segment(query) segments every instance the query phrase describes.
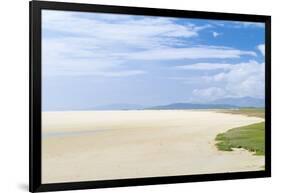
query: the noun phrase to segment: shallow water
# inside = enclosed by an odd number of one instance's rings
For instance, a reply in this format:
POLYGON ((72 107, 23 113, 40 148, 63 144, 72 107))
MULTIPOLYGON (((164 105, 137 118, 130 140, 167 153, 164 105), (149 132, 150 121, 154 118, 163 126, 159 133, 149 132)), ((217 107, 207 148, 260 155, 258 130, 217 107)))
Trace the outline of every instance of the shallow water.
POLYGON ((87 134, 93 134, 95 133, 104 131, 106 129, 96 129, 94 130, 89 130, 77 131, 61 132, 43 132, 42 134, 42 138, 44 139, 52 137, 58 137, 75 136, 87 134))

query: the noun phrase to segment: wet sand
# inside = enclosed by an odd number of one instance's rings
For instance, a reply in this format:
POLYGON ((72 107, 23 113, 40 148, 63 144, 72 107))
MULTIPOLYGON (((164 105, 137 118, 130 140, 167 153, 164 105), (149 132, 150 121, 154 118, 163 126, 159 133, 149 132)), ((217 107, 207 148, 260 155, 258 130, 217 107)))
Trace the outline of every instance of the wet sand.
POLYGON ((50 183, 99 180, 133 178, 197 174, 263 170, 264 162, 264 156, 256 156, 246 150, 238 149, 231 152, 219 151, 215 146, 215 138, 217 134, 232 128, 264 121, 260 118, 223 113, 212 110, 138 110, 134 111, 81 111, 43 112, 42 117, 42 129, 43 133, 42 148, 42 183, 50 183))

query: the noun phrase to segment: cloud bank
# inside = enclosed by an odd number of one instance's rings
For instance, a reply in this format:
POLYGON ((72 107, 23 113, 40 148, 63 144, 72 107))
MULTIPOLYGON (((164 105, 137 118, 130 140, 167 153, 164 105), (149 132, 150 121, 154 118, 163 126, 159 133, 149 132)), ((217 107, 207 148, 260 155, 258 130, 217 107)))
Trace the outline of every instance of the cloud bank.
MULTIPOLYGON (((177 88, 183 97, 173 96, 173 100, 180 100, 184 99, 194 101, 204 101, 227 97, 237 97, 250 96, 260 98, 264 98, 264 62, 265 46, 263 40, 258 33, 253 35, 257 30, 264 30, 264 24, 262 23, 182 19, 163 17, 137 16, 114 14, 68 12, 43 10, 42 17, 42 58, 43 78, 50 79, 60 77, 90 77, 94 79, 105 79, 115 85, 117 80, 128 85, 128 95, 135 92, 130 92, 134 86, 130 80, 142 81, 143 85, 138 85, 139 90, 146 92, 147 85, 154 86, 159 93, 155 92, 154 98, 158 98, 161 87, 164 99, 166 91, 177 88), (246 38, 250 35, 258 39, 246 38), (165 77, 159 81, 157 77, 165 77)), ((81 85, 90 83, 81 82, 81 85)))

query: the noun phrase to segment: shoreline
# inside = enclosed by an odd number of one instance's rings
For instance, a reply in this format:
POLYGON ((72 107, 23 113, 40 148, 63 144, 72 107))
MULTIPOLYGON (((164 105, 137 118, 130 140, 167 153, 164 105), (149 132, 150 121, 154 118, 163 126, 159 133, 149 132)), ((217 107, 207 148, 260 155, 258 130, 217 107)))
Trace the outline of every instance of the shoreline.
POLYGON ((215 146, 215 136, 220 133, 232 128, 262 121, 263 119, 255 117, 248 117, 244 115, 238 115, 222 113, 215 110, 199 110, 162 110, 110 111, 48 112, 42 114, 43 132, 59 132, 72 133, 78 132, 79 134, 43 138, 42 143, 42 182, 47 183, 115 179, 177 175, 183 175, 230 172, 262 170, 264 163, 264 156, 257 157, 245 150, 236 150, 232 152, 225 152, 217 150, 215 146))

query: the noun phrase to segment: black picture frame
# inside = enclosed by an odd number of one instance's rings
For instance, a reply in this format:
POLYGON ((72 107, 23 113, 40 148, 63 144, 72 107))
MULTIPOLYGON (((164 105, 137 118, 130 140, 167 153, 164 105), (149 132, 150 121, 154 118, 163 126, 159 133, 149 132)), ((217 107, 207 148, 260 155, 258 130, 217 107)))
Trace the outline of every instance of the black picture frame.
POLYGON ((132 186, 189 182, 223 180, 251 178, 271 177, 271 17, 263 15, 252 15, 244 14, 222 13, 178 10, 134 7, 100 5, 73 3, 38 1, 29 1, 30 9, 30 125, 29 164, 29 192, 36 192, 70 190, 83 189, 102 188, 132 186), (98 181, 76 182, 42 184, 41 179, 41 10, 58 10, 71 11, 90 12, 111 13, 140 15, 187 18, 197 18, 221 20, 246 21, 249 22, 261 22, 265 23, 265 124, 266 128, 265 135, 265 171, 255 171, 209 174, 174 176, 156 177, 129 179, 104 180, 98 181))

